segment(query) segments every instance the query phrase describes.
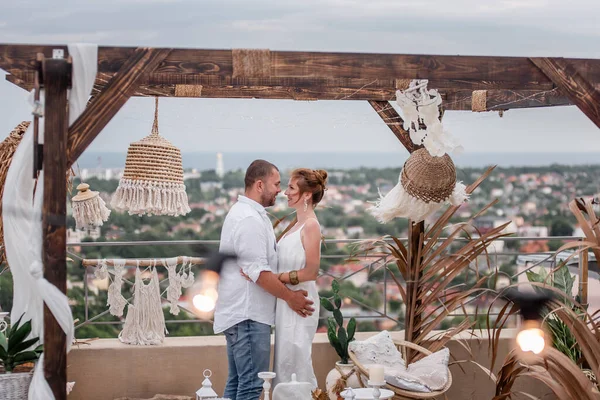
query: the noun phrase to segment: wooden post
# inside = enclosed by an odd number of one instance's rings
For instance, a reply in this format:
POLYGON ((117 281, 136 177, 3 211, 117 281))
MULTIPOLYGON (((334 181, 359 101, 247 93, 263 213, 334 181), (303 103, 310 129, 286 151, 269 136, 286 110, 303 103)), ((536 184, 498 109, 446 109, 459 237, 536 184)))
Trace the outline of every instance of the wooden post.
MULTIPOLYGON (((70 84, 71 63, 64 59, 44 59, 42 64, 45 93, 43 169, 44 173, 44 185, 42 219, 43 229, 43 250, 44 278, 54 285, 62 292, 66 294, 67 279, 66 268, 66 192, 65 175, 67 168, 66 154, 68 126, 67 99, 67 90, 70 84)), ((44 306, 44 352, 45 356, 44 373, 54 395, 57 400, 66 400, 66 335, 46 306, 44 306)))

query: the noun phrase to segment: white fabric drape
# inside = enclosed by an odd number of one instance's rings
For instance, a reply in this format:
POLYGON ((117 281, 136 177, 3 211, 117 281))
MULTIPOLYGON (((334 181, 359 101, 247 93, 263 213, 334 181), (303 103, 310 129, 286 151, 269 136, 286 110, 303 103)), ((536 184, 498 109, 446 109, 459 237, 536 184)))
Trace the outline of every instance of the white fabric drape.
MULTIPOLYGON (((70 349, 74 333, 73 317, 66 297, 60 290, 43 278, 42 247, 42 228, 41 215, 43 199, 43 171, 40 175, 34 197, 35 182, 32 177, 33 165, 33 124, 25 133, 15 153, 7 174, 3 199, 3 216, 6 256, 13 278, 14 290, 13 307, 11 311, 11 320, 13 324, 24 313, 23 321, 32 320, 32 336, 38 336, 43 343, 43 304, 46 304, 67 336, 67 352, 70 349)), ((97 69, 97 45, 81 44, 68 45, 69 53, 73 59, 72 86, 69 95, 69 126, 73 123, 85 108, 95 80, 97 69)), ((44 377, 43 369, 44 359, 43 354, 36 366, 29 393, 29 400, 43 400, 54 399, 52 392, 44 377)), ((39 127, 40 141, 43 142, 43 132, 44 122, 40 121, 39 127)))

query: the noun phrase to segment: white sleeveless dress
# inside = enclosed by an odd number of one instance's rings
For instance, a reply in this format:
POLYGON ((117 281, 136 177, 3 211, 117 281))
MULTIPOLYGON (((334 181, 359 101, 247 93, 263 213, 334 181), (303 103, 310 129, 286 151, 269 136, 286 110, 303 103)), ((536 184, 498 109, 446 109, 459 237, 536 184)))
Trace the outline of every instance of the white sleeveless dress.
MULTIPOLYGON (((286 285, 292 290, 307 290, 308 298, 314 302, 315 313, 305 319, 292 310, 284 300, 278 299, 276 309, 275 336, 276 336, 275 347, 274 371, 277 375, 274 383, 290 382, 292 374, 296 373, 297 381, 311 383, 314 390, 318 387, 312 364, 312 343, 317 329, 319 317, 319 296, 315 281, 308 281, 293 285, 286 285)), ((306 264, 306 255, 301 239, 301 232, 304 226, 303 224, 299 229, 285 236, 279 241, 277 249, 278 259, 278 273, 303 269, 306 264)))

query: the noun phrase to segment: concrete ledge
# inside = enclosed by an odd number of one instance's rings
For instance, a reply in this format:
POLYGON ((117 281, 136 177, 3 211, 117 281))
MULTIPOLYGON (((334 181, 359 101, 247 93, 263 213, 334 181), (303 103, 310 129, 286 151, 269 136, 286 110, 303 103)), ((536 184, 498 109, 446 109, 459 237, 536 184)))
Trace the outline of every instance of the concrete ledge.
MULTIPOLYGON (((167 338, 161 346, 133 346, 122 344, 116 339, 102 339, 72 349, 68 357, 68 380, 76 382, 73 392, 69 396, 69 400, 111 400, 122 397, 150 398, 159 393, 192 396, 202 383, 202 372, 207 368, 213 371, 212 381, 216 392, 222 395, 227 375, 227 361, 224 336, 202 336, 198 337, 167 338)), ((479 367, 471 363, 451 366, 454 383, 447 397, 451 400, 466 399, 485 400, 494 397, 495 385, 479 367)), ((469 355, 463 344, 470 347, 475 360, 489 369, 488 343, 487 332, 482 332, 477 339, 464 334, 452 340, 448 346, 454 360, 468 359, 469 355)), ((328 342, 326 334, 316 334, 313 346, 313 363, 320 387, 325 389, 325 377, 339 358, 328 342)), ((522 379, 514 390, 525 390, 538 398, 555 399, 544 385, 536 381, 522 379)), ((497 364, 494 369, 498 369, 511 347, 515 331, 505 329, 502 333, 497 364)), ((356 335, 359 340, 372 336, 374 332, 361 332, 356 335)), ((403 332, 392 332, 392 337, 403 338, 403 332)))

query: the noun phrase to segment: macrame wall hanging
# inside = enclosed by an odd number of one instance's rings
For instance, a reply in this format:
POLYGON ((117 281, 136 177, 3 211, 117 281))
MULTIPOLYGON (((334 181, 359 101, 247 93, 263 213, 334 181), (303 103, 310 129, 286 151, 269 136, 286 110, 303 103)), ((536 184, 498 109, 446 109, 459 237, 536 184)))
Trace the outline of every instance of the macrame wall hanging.
POLYGON ((155 267, 151 267, 151 278, 148 284, 143 283, 141 270, 137 266, 135 278, 133 299, 133 304, 129 304, 125 323, 123 329, 118 336, 120 341, 126 344, 137 345, 157 345, 163 342, 167 332, 161 304, 161 299, 158 274, 155 267))
POLYGON ((111 206, 118 211, 127 211, 131 215, 163 215, 178 216, 188 214, 190 210, 184 184, 181 152, 167 140, 159 135, 158 124, 158 96, 155 101, 155 114, 151 134, 139 141, 129 145, 123 177, 120 180, 119 185, 111 201, 111 206))
POLYGON ((161 302, 162 295, 156 267, 163 267, 167 269, 169 283, 166 291, 166 298, 170 305, 170 313, 177 316, 180 311, 178 304, 183 288, 191 287, 195 281, 192 266, 204 263, 204 258, 180 256, 164 259, 82 259, 82 267, 95 267, 94 273, 95 277, 102 280, 110 279, 107 304, 110 314, 122 318, 126 306, 128 305, 124 327, 119 336, 121 342, 134 345, 153 345, 162 343, 167 332, 161 302), (123 277, 126 266, 135 266, 136 270, 133 291, 133 302, 131 303, 122 295, 123 277), (144 283, 140 267, 149 267, 151 278, 149 283, 144 283), (108 270, 109 265, 113 267, 112 271, 108 270))
POLYGON ((111 211, 107 208, 103 199, 99 196, 99 192, 89 190, 89 185, 85 183, 80 183, 77 187, 78 193, 72 199, 72 206, 73 214, 76 224, 76 229, 87 229, 91 227, 98 227, 108 220, 111 211))
POLYGON ((409 133, 413 143, 423 147, 413 152, 405 163, 400 175, 398 184, 384 196, 380 193, 380 199, 368 210, 380 223, 386 223, 397 217, 407 218, 415 222, 420 222, 437 211, 445 204, 460 205, 467 199, 465 184, 456 181, 456 171, 453 161, 447 153, 459 151, 463 148, 444 130, 440 118, 440 107, 442 100, 437 90, 427 90, 427 80, 413 80, 405 91, 397 91, 397 103, 401 108, 404 118, 404 127, 409 133))

